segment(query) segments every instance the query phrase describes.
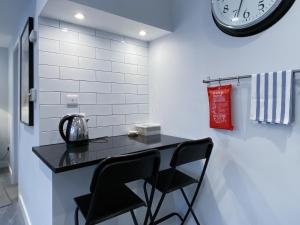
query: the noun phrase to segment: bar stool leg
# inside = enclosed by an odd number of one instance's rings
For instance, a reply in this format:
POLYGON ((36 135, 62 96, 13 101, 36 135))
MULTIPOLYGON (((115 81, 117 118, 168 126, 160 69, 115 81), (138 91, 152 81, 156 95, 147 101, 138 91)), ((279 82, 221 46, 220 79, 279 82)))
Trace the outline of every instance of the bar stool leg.
POLYGON ((166 195, 166 193, 163 193, 160 199, 156 209, 153 215, 153 219, 151 220, 151 224, 156 224, 155 221, 156 218, 161 207, 163 202, 166 195))
POLYGON ((79 225, 78 215, 79 211, 79 207, 77 207, 75 211, 74 217, 75 223, 75 225, 79 225))
POLYGON ((193 207, 189 201, 183 189, 182 188, 180 189, 185 200, 187 205, 188 205, 188 210, 181 224, 182 225, 184 224, 189 214, 192 213, 192 215, 194 219, 197 224, 198 225, 200 225, 200 223, 192 207, 193 207))
MULTIPOLYGON (((144 184, 143 189, 144 187, 144 193, 146 202, 149 207, 150 201, 150 200, 148 196, 147 189, 147 181, 145 181, 144 184)), ((151 208, 149 208, 147 213, 149 212, 149 216, 148 214, 146 215, 150 217, 150 221, 152 221, 153 217, 152 213, 151 208)), ((147 219, 148 221, 148 218, 147 219)), ((147 224, 147 221, 146 222, 147 224)))
POLYGON ((135 215, 133 210, 130 210, 131 215, 134 223, 136 225, 138 225, 138 223, 135 215))
MULTIPOLYGON (((155 191, 156 190, 154 186, 152 186, 151 190, 150 197, 148 197, 147 190, 146 188, 147 182, 145 182, 144 185, 145 198, 149 200, 145 200, 147 201, 147 211, 144 223, 144 225, 147 225, 149 217, 150 219, 150 223, 151 225, 154 224, 155 217, 152 214, 151 210, 154 199, 155 191)), ((157 179, 156 177, 155 179, 157 179)))

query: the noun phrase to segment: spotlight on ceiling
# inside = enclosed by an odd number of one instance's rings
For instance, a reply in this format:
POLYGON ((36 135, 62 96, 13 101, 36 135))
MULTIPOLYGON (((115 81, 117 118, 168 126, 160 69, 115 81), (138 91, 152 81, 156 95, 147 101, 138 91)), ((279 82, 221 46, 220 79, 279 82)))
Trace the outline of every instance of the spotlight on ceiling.
POLYGON ((74 16, 76 19, 81 20, 85 19, 85 16, 81 13, 76 13, 74 16))
POLYGON ((141 30, 139 33, 140 36, 146 36, 147 34, 148 33, 144 30, 141 30))

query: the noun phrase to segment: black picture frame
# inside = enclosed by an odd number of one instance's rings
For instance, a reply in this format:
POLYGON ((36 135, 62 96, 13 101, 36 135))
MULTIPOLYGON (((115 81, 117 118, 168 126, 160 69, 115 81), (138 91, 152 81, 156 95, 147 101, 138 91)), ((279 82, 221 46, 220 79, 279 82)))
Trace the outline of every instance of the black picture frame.
POLYGON ((32 100, 31 102, 30 95, 30 90, 34 88, 34 48, 33 44, 30 40, 29 36, 34 28, 34 19, 31 17, 29 17, 26 24, 20 37, 20 121, 24 124, 28 126, 34 126, 34 104, 32 100))
POLYGON ((215 23, 220 30, 227 34, 231 36, 240 37, 246 37, 254 35, 266 30, 272 26, 280 20, 289 10, 292 6, 294 4, 295 0, 282 0, 282 1, 274 12, 272 13, 266 18, 262 21, 250 27, 249 27, 242 29, 234 29, 223 25, 218 22, 213 13, 212 14, 215 23))

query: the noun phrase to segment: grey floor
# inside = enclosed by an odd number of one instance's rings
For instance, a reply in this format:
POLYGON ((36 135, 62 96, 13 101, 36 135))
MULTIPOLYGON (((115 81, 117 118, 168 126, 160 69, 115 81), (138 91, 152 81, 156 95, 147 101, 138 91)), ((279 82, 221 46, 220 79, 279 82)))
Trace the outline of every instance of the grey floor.
POLYGON ((16 185, 12 185, 10 181, 10 174, 8 169, 4 168, 5 169, 0 169, 0 224, 3 225, 25 225, 25 223, 18 201, 18 190, 16 185))

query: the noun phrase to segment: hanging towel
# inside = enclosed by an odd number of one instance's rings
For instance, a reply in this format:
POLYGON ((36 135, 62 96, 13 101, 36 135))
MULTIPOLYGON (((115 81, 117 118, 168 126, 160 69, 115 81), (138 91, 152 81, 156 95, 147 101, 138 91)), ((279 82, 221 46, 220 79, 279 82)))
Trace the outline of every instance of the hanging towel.
POLYGON ((294 91, 295 93, 294 85, 295 85, 293 72, 290 70, 288 71, 283 71, 267 73, 258 74, 252 75, 251 92, 251 106, 250 119, 256 121, 266 123, 275 124, 279 124, 288 125, 294 122, 294 91))

